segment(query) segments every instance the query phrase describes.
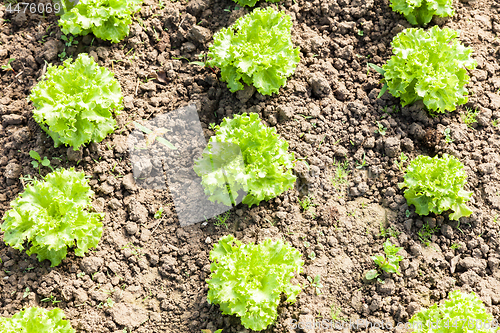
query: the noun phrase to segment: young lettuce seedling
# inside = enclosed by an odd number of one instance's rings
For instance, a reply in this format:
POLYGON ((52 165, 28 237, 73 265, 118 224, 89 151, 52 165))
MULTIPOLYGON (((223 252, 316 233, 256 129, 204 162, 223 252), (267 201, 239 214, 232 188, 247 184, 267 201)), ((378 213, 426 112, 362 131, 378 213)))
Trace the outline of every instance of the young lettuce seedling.
POLYGON ((395 273, 401 275, 399 271, 399 262, 404 258, 396 254, 403 248, 395 246, 387 239, 383 245, 385 255, 379 255, 371 257, 378 266, 378 269, 374 269, 366 272, 365 277, 368 280, 372 280, 376 278, 380 275, 380 270, 390 273, 395 273))

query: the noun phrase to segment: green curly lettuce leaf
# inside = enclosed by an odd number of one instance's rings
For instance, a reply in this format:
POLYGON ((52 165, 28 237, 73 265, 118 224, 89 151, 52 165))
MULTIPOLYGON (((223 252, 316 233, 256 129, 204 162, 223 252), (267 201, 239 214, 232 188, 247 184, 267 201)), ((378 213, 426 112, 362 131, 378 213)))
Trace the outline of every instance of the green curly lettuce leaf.
POLYGON ((414 25, 426 25, 431 21, 433 16, 446 17, 454 15, 453 0, 391 0, 391 8, 398 13, 403 14, 408 21, 409 22, 414 25))
POLYGON ((0 333, 75 333, 75 330, 71 326, 70 321, 64 320, 65 314, 61 309, 57 308, 49 311, 45 309, 36 307, 29 307, 15 314, 10 318, 6 318, 0 317, 0 333))
POLYGON ((427 333, 431 332, 440 333, 492 333, 498 331, 498 324, 491 314, 487 313, 484 305, 474 292, 467 294, 457 290, 449 293, 449 299, 442 304, 435 304, 428 309, 424 309, 416 313, 409 321, 409 325, 413 332, 418 333, 427 333))
MULTIPOLYGON (((241 6, 245 6, 254 7, 258 0, 232 0, 241 6)), ((266 0, 266 2, 276 3, 280 1, 281 0, 266 0)))
POLYGON ((450 210, 453 212, 448 217, 453 220, 457 220, 463 216, 470 216, 473 212, 464 204, 471 199, 472 193, 464 190, 463 188, 466 183, 467 176, 464 170, 464 166, 458 159, 451 155, 443 154, 443 157, 436 156, 433 158, 426 156, 420 155, 409 164, 404 177, 404 182, 399 184, 399 188, 406 188, 404 195, 407 201, 408 205, 414 205, 416 209, 416 213, 420 215, 427 215, 431 212, 437 214, 450 210))
POLYGON ((262 95, 269 95, 279 92, 279 88, 285 85, 288 77, 293 74, 300 59, 298 47, 294 49, 291 40, 292 21, 290 16, 282 12, 278 12, 270 7, 266 9, 256 9, 252 12, 237 20, 231 27, 222 29, 214 35, 214 43, 209 48, 209 59, 208 64, 213 67, 219 67, 221 71, 221 78, 228 86, 231 92, 235 92, 244 89, 243 83, 254 86, 262 95))
POLYGON ((220 126, 216 126, 216 135, 211 137, 208 145, 200 159, 195 162, 194 171, 201 177, 205 192, 212 202, 219 202, 230 206, 238 190, 242 189, 248 193, 242 202, 250 206, 257 205, 262 201, 271 199, 292 188, 296 178, 292 172, 294 164, 294 153, 288 153, 288 143, 279 137, 275 129, 263 125, 257 113, 248 114, 234 115, 233 119, 225 118, 220 126), (212 150, 214 145, 223 149, 212 150))
POLYGON ((239 191, 248 191, 248 181, 249 177, 245 171, 245 167, 241 151, 238 145, 231 143, 210 142, 204 151, 201 158, 195 162, 194 169, 197 174, 202 178, 205 194, 207 194, 212 202, 219 202, 228 206, 237 204, 235 201, 239 191))
POLYGON ((81 53, 73 63, 70 59, 65 60, 63 66, 55 66, 49 65, 43 81, 39 82, 32 90, 30 98, 34 105, 33 117, 53 140, 56 148, 62 144, 72 146, 74 150, 78 150, 84 144, 90 142, 100 142, 110 133, 114 131, 116 124, 113 114, 118 114, 123 108, 122 102, 123 98, 119 84, 110 71, 96 64, 93 58, 81 53))
POLYGON ((243 244, 231 235, 227 235, 219 240, 210 253, 210 258, 213 262, 210 267, 211 273, 211 279, 207 281, 209 285, 208 300, 209 304, 219 304, 223 314, 238 315, 241 319, 242 324, 245 328, 257 331, 263 330, 277 319, 277 310, 280 300, 280 295, 284 292, 287 296, 287 302, 294 303, 298 294, 301 290, 300 286, 293 285, 289 282, 294 276, 294 272, 300 273, 303 265, 300 252, 289 245, 280 240, 273 242, 270 238, 258 245, 251 243, 247 245, 243 244))
POLYGON ((59 24, 63 33, 77 35, 86 35, 92 32, 96 37, 116 43, 124 39, 129 33, 129 26, 132 22, 131 16, 140 9, 143 0, 129 0, 125 1, 117 0, 80 0, 78 4, 62 15, 59 20, 59 24))
POLYGON ((477 62, 470 57, 472 49, 464 46, 457 40, 459 33, 453 29, 434 27, 427 31, 420 29, 407 29, 395 36, 392 42, 393 56, 383 67, 384 73, 384 80, 387 84, 389 92, 395 97, 399 97, 403 106, 422 100, 428 110, 442 113, 454 111, 457 105, 466 104, 468 92, 465 86, 469 81, 467 70, 477 67, 477 62))
POLYGON ((25 241, 31 242, 31 246, 27 251, 27 255, 36 254, 40 262, 46 259, 51 260, 51 267, 57 266, 67 256, 67 247, 72 247, 76 245, 75 252, 76 256, 83 256, 92 247, 96 247, 102 235, 102 220, 104 213, 90 213, 85 210, 90 207, 90 202, 94 193, 90 188, 83 172, 77 172, 72 168, 68 170, 60 169, 46 175, 43 181, 34 180, 11 204, 12 209, 6 212, 3 218, 4 222, 1 226, 1 230, 5 232, 4 237, 4 242, 18 250, 23 250, 25 241))

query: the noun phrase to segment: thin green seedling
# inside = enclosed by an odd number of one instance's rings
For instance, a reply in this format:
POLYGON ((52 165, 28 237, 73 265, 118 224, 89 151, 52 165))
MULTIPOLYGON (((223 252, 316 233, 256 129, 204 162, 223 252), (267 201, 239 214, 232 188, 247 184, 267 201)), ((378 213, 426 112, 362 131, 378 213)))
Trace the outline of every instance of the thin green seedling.
POLYGON ((361 163, 360 163, 356 161, 356 169, 362 169, 366 164, 366 156, 364 152, 363 154, 363 158, 361 163))
POLYGON ((326 137, 326 135, 324 135, 318 146, 318 150, 320 148, 324 141, 326 137))
POLYGON ((57 300, 55 296, 51 295, 53 294, 51 292, 50 297, 42 299, 41 302, 51 302, 53 306, 54 305, 58 303, 62 301, 61 300, 57 300))
POLYGON ((330 310, 331 320, 332 322, 336 322, 337 320, 344 321, 349 321, 345 318, 340 316, 342 309, 340 306, 336 306, 334 303, 330 306, 330 310))
POLYGON ((459 243, 453 243, 450 247, 451 251, 452 250, 460 249, 461 248, 461 244, 459 243))
POLYGON ((196 65, 203 67, 208 67, 207 63, 206 62, 198 61, 190 61, 188 58, 184 57, 172 57, 172 59, 179 60, 184 60, 188 61, 189 64, 193 64, 196 65))
MULTIPOLYGON (((367 66, 370 67, 380 74, 384 77, 385 77, 385 72, 386 72, 383 68, 372 63, 367 63, 367 66)), ((386 83, 384 78, 383 80, 380 81, 384 82, 384 84, 382 88, 377 97, 378 98, 382 97, 387 90, 388 88, 388 86, 387 81, 386 83)))
POLYGON ((498 127, 500 120, 500 119, 495 119, 493 120, 492 121, 492 126, 494 127, 498 127))

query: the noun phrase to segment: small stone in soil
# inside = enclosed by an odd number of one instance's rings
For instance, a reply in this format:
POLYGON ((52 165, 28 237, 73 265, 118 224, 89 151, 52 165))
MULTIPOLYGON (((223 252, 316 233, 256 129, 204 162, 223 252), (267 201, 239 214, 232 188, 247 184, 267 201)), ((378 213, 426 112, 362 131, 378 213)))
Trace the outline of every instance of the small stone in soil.
POLYGON ((135 235, 136 234, 138 230, 138 226, 137 223, 131 222, 130 222, 126 224, 125 228, 128 234, 133 235, 135 235))

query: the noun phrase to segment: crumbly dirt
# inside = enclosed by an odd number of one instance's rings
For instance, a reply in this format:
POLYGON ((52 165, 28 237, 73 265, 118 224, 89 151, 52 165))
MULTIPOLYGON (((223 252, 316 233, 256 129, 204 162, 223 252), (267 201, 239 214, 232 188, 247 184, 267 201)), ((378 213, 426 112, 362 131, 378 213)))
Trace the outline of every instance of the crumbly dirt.
MULTIPOLYGON (((491 123, 500 117, 500 7, 497 1, 475 0, 455 1, 456 17, 435 21, 431 23, 461 30, 460 41, 474 48, 479 67, 471 73, 470 101, 453 113, 432 118, 418 105, 401 108, 398 100, 387 94, 378 100, 380 75, 367 69, 367 62, 383 65, 391 55, 390 40, 409 25, 403 17, 391 11, 387 0, 286 0, 270 6, 282 8, 293 17, 293 42, 301 48, 301 62, 285 88, 271 98, 248 90, 233 95, 221 81, 218 71, 190 64, 181 57, 198 61, 197 55, 206 51, 213 34, 249 11, 228 0, 166 1, 162 10, 154 0, 146 0, 125 41, 114 45, 88 36, 76 38, 78 45, 65 49, 55 15, 8 14, 0 4, 0 64, 14 57, 13 71, 0 71, 0 171, 0 214, 9 209, 9 203, 24 189, 20 176, 39 177, 28 154, 32 149, 52 159, 52 166, 73 167, 86 173, 95 192, 94 210, 106 213, 102 241, 85 258, 75 257, 72 251, 59 267, 55 268, 0 243, 0 316, 10 316, 25 306, 61 307, 78 332, 159 332, 180 333, 222 329, 224 333, 246 332, 237 317, 221 315, 219 308, 206 302, 210 249, 220 237, 229 233, 246 242, 259 242, 268 237, 283 237, 303 253, 305 271, 292 280, 305 286, 295 304, 280 303, 278 322, 264 332, 302 332, 289 326, 292 319, 302 323, 325 319, 395 323, 407 321, 418 309, 443 300, 453 288, 476 292, 494 316, 500 316, 500 224, 499 128, 491 123), (298 177, 297 187, 253 209, 241 204, 232 210, 226 226, 217 226, 214 219, 189 227, 180 227, 168 190, 143 189, 135 185, 124 141, 133 128, 132 120, 148 119, 186 105, 195 100, 206 137, 214 133, 208 127, 235 113, 257 112, 268 125, 276 127, 299 161, 294 169, 298 177), (69 54, 88 52, 103 66, 113 70, 123 89, 125 110, 118 118, 119 129, 100 143, 87 146, 78 155, 63 147, 56 149, 32 118, 32 105, 26 98, 45 70, 45 62, 60 64, 59 54, 64 50, 69 54), (394 162, 402 151, 412 159, 418 155, 453 154, 465 164, 469 180, 466 189, 475 192, 470 205, 475 214, 456 223, 443 216, 419 217, 407 204, 397 184, 403 180, 403 173, 394 162), (392 242, 404 248, 400 275, 381 276, 384 283, 362 281, 364 271, 375 268, 370 256, 382 252, 381 225, 392 242), (468 127, 461 118, 467 108, 480 110, 475 123, 468 127), (347 181, 336 180, 338 162, 347 162, 347 181), (321 276, 320 294, 309 284, 307 277, 321 276), (314 206, 305 211, 299 203, 308 195, 313 197, 314 206), (442 132, 450 127, 453 143, 447 143, 442 132), (384 136, 376 132, 378 120, 387 130, 384 136), (165 207, 161 220, 153 217, 159 207, 165 207), (432 230, 426 237, 420 231, 425 224, 432 230), (157 70, 162 78, 148 81, 157 70)), ((361 325, 351 330, 376 332, 361 325)), ((302 330, 307 333, 323 331, 318 328, 302 330)), ((42 176, 50 170, 42 168, 42 176)))

